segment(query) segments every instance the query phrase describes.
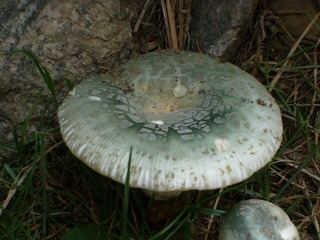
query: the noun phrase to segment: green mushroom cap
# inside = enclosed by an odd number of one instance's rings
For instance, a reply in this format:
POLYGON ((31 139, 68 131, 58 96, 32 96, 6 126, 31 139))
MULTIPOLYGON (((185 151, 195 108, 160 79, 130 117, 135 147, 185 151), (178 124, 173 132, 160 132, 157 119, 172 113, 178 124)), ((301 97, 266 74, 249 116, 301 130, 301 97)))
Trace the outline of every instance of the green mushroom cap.
POLYGON ((226 215, 220 230, 220 240, 300 240, 299 235, 296 228, 282 209, 271 203, 263 200, 253 199, 251 200, 243 201, 231 209, 226 215))
POLYGON ((98 172, 124 184, 127 170, 127 163, 129 155, 129 146, 133 147, 132 159, 130 171, 130 186, 159 192, 181 191, 195 189, 214 189, 224 187, 242 181, 264 166, 270 161, 280 145, 282 133, 282 123, 279 109, 274 100, 261 83, 251 76, 234 65, 218 62, 205 55, 191 52, 180 52, 162 51, 142 55, 123 65, 114 75, 95 77, 85 80, 73 89, 58 110, 58 114, 62 135, 66 143, 73 153, 86 164, 98 172))

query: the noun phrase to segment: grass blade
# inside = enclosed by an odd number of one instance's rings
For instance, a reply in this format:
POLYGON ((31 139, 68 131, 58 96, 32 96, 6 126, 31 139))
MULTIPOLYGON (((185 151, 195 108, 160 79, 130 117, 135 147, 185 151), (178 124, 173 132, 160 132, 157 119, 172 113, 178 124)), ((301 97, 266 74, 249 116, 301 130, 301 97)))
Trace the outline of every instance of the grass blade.
POLYGON ((288 180, 280 190, 275 197, 274 200, 275 203, 278 202, 284 193, 285 191, 295 179, 299 176, 300 172, 304 169, 313 158, 312 155, 309 155, 309 156, 305 158, 299 166, 296 171, 288 180))
POLYGON ((39 163, 40 181, 41 185, 42 213, 42 232, 43 236, 47 236, 47 224, 48 208, 46 187, 47 183, 47 166, 46 151, 46 147, 44 139, 41 135, 39 138, 39 157, 40 161, 39 163))
POLYGON ((122 228, 120 240, 126 240, 129 238, 128 235, 128 228, 127 230, 128 224, 128 216, 129 198, 129 191, 130 185, 129 187, 130 179, 130 171, 132 155, 132 147, 130 147, 129 159, 128 162, 127 169, 126 180, 124 190, 123 213, 122 211, 122 215, 123 217, 122 220, 122 228))
POLYGON ((209 217, 219 216, 223 216, 225 213, 225 211, 224 210, 214 209, 202 207, 192 207, 188 209, 188 213, 189 212, 193 214, 200 214, 205 215, 209 217))
POLYGON ((55 99, 56 93, 56 91, 54 83, 52 78, 49 72, 46 67, 42 64, 32 51, 24 49, 17 49, 19 50, 14 50, 13 53, 21 53, 28 57, 36 66, 41 76, 50 92, 55 99))
MULTIPOLYGON (((164 237, 162 237, 170 231, 168 230, 175 229, 176 222, 177 223, 179 223, 184 222, 186 218, 184 219, 183 219, 185 212, 186 214, 187 209, 183 209, 178 216, 173 220, 163 229, 149 239, 150 240, 157 240, 164 239, 164 237)), ((169 234, 171 235, 170 232, 169 234)))

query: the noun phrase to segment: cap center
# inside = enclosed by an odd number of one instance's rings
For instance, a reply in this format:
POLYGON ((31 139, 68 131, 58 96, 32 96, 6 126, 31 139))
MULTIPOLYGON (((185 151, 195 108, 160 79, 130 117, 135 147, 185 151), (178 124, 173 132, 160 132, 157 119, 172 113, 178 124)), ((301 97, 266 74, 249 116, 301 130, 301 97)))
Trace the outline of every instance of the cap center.
POLYGON ((131 96, 137 108, 147 121, 151 122, 154 121, 162 121, 165 123, 172 123, 179 122, 185 119, 191 112, 195 112, 201 105, 204 100, 205 96, 203 91, 195 91, 180 83, 177 83, 177 85, 172 87, 164 88, 160 89, 151 87, 142 87, 136 86, 131 96))

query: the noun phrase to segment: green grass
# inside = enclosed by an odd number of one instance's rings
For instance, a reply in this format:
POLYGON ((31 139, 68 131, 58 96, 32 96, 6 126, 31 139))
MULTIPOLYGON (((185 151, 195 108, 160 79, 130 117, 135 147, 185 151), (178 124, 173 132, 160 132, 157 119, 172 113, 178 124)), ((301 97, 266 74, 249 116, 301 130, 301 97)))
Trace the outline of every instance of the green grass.
MULTIPOLYGON (((270 164, 246 181, 219 191, 195 191, 183 193, 179 198, 160 204, 152 198, 148 198, 140 189, 128 189, 129 173, 125 186, 99 175, 84 165, 72 155, 64 144, 57 128, 53 128, 43 115, 39 128, 33 133, 28 132, 32 111, 24 121, 13 127, 14 142, 4 145, 0 145, 1 149, 11 153, 0 161, 0 206, 7 203, 0 216, 0 239, 62 239, 79 239, 79 236, 92 236, 96 239, 148 239, 152 240, 179 239, 217 239, 219 226, 225 212, 241 200, 253 198, 265 199, 275 203, 286 211, 298 228, 302 239, 319 239, 318 221, 320 209, 320 163, 320 151, 319 146, 320 124, 319 101, 320 95, 318 82, 314 80, 314 68, 319 66, 315 63, 306 61, 304 54, 312 56, 316 46, 305 43, 302 50, 298 51, 291 59, 292 63, 285 70, 273 93, 281 109, 285 128, 282 145, 274 159, 270 164)), ((278 36, 271 33, 262 49, 263 61, 254 61, 244 67, 250 72, 256 67, 256 77, 267 86, 283 64, 287 56, 276 55, 273 49, 278 36)), ((31 51, 22 51, 35 65, 52 96, 51 101, 55 102, 57 90, 48 70, 31 51)), ((73 82, 67 82, 65 87, 71 87, 73 82)), ((255 53, 249 50, 248 55, 255 53)))
POLYGON ((12 54, 22 54, 32 61, 33 62, 47 87, 53 97, 53 100, 56 101, 56 95, 57 93, 55 85, 53 80, 48 70, 47 69, 40 61, 35 55, 33 52, 27 49, 19 49, 12 51, 12 54))

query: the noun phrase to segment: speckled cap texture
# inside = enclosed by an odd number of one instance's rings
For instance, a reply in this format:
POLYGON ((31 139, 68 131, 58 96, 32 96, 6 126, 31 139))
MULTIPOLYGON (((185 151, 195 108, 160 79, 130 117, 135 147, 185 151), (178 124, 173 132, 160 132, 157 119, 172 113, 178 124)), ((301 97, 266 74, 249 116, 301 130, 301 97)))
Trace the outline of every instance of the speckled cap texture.
POLYGON ((219 237, 220 240, 249 240, 247 239, 256 240, 300 240, 299 234, 296 228, 287 215, 282 209, 274 204, 267 201, 256 199, 252 199, 250 200, 242 201, 231 209, 226 215, 222 224, 219 237))
POLYGON ((129 147, 133 147, 130 175, 130 186, 155 191, 175 191, 213 189, 224 187, 242 181, 264 166, 270 161, 280 145, 282 133, 282 124, 279 108, 264 86, 250 75, 233 65, 226 63, 220 63, 203 54, 188 52, 175 53, 170 51, 164 51, 145 54, 131 60, 123 66, 113 76, 95 77, 85 80, 73 89, 58 110, 58 115, 63 138, 73 154, 94 170, 119 182, 125 183, 129 154, 129 147))

